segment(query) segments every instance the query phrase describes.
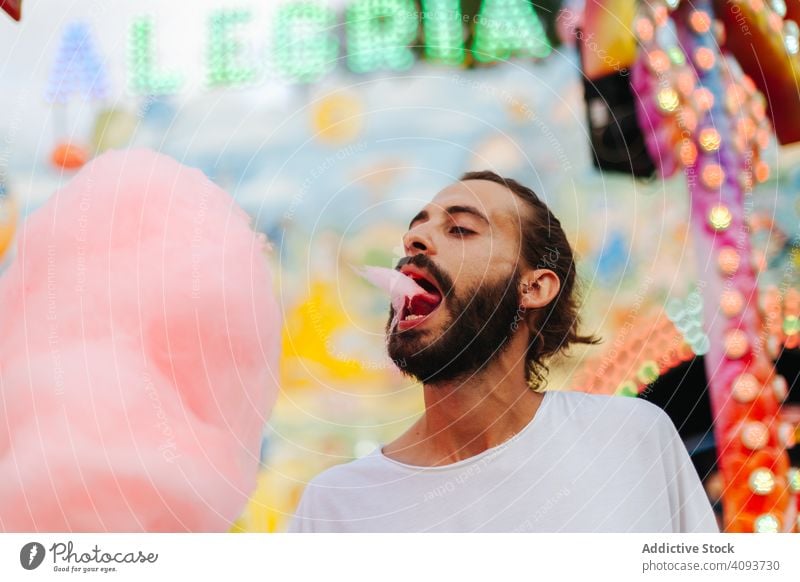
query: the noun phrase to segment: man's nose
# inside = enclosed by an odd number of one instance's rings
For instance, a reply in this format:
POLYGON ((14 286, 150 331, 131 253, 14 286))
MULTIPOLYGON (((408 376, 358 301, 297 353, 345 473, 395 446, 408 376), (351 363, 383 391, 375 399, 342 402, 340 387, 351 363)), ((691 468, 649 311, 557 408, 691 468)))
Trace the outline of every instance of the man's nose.
POLYGON ((435 247, 431 238, 424 229, 419 226, 408 231, 403 237, 404 250, 407 256, 419 254, 424 254, 431 255, 435 254, 435 247))

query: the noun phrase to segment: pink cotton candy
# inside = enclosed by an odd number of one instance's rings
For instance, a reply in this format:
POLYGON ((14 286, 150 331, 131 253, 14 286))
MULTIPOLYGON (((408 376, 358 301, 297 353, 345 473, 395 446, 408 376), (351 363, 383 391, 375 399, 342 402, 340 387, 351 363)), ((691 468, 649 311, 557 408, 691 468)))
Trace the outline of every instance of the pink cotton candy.
POLYGON ((413 279, 394 269, 371 266, 366 266, 356 270, 356 272, 363 276, 372 284, 386 292, 390 297, 392 304, 397 312, 402 308, 406 298, 410 298, 416 295, 427 293, 413 279))
POLYGON ((264 239, 251 230, 248 218, 231 197, 198 171, 147 150, 108 152, 89 164, 27 220, 18 238, 18 256, 0 280, 0 531, 227 531, 255 488, 263 426, 275 401, 281 319, 266 260, 264 239))

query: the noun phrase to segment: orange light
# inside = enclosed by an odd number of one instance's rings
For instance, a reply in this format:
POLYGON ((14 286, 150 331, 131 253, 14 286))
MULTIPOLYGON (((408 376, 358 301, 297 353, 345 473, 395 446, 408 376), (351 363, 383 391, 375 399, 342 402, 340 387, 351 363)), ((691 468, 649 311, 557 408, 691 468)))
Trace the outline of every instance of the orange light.
POLYGON ((649 65, 652 70, 657 73, 664 73, 671 67, 668 55, 663 51, 660 50, 650 51, 648 59, 649 65))
POLYGON ((698 122, 697 116, 693 110, 687 107, 683 107, 679 115, 679 122, 687 131, 692 132, 696 129, 698 122))
POLYGON ((748 192, 752 191, 754 185, 753 180, 752 172, 744 170, 740 173, 739 182, 741 187, 744 191, 748 192))
POLYGON ((733 275, 738 270, 740 262, 740 255, 733 247, 725 247, 720 252, 718 256, 718 265, 721 272, 725 275, 733 275))
POLYGON ((761 160, 755 165, 755 177, 758 182, 765 182, 769 177, 770 173, 770 169, 768 164, 765 161, 761 160))
POLYGON ((751 402, 757 397, 760 390, 760 385, 757 379, 751 374, 745 371, 734 380, 732 393, 734 398, 741 403, 747 403, 751 402))
POLYGON ((717 44, 721 46, 725 45, 726 37, 726 32, 723 24, 720 20, 715 20, 713 25, 714 29, 714 33, 717 44))
POLYGON ((707 12, 700 10, 696 10, 691 13, 689 19, 690 25, 695 32, 700 33, 705 33, 709 31, 712 23, 711 18, 707 12))
POLYGON ((737 128, 739 133, 744 139, 748 141, 752 140, 755 136, 757 129, 756 123, 752 118, 748 117, 743 117, 738 120, 737 124, 737 128))
POLYGON ((766 129, 760 129, 757 134, 757 138, 758 144, 761 149, 764 149, 768 147, 770 139, 770 132, 766 129))
POLYGON ((695 144, 687 139, 681 142, 679 146, 679 150, 678 154, 681 162, 684 166, 692 166, 696 161, 698 152, 695 144))
POLYGON ((725 175, 720 165, 711 163, 704 166, 702 172, 702 180, 705 186, 711 189, 716 189, 720 187, 724 180, 725 175))
POLYGON ((700 112, 704 112, 709 110, 713 107, 714 99, 713 93, 707 87, 701 87, 696 90, 694 94, 695 101, 700 112))
POLYGON ((649 42, 653 39, 654 29, 652 21, 649 18, 641 17, 637 19, 635 26, 638 38, 643 42, 649 42))
POLYGON ((744 297, 739 290, 731 289, 723 292, 720 299, 720 306, 723 313, 726 317, 733 317, 741 313, 744 305, 744 297))
POLYGON ((729 113, 733 115, 740 111, 744 104, 747 97, 745 90, 742 86, 734 84, 727 87, 725 98, 725 105, 729 113))
POLYGON ((750 0, 749 4, 753 11, 757 12, 757 13, 762 11, 763 9, 764 11, 764 5, 763 0, 750 0))
POLYGON ((661 26, 665 25, 668 19, 668 11, 666 6, 662 5, 657 5, 653 10, 654 19, 657 25, 661 26))
POLYGON ((763 98, 758 98, 760 95, 757 97, 752 99, 751 104, 751 110, 754 116, 757 121, 761 121, 765 119, 766 115, 766 107, 763 98))
POLYGON ((737 329, 733 329, 725 334, 723 342, 726 356, 730 359, 738 359, 744 356, 749 350, 749 343, 747 335, 743 330, 737 329))
POLYGON ((677 78, 677 87, 682 94, 687 97, 693 94, 696 84, 694 74, 687 70, 680 73, 677 78))
POLYGON ((710 70, 715 65, 715 56, 712 50, 707 47, 700 47, 695 52, 694 59, 697 66, 704 70, 710 70))

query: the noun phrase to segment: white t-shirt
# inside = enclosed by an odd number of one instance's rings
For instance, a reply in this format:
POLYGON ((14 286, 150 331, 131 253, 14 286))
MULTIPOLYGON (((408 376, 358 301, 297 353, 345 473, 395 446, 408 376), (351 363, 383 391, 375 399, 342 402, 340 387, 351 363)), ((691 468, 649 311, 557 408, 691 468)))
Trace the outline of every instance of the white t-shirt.
POLYGON ((689 455, 667 414, 650 402, 626 397, 612 397, 573 392, 547 391, 532 421, 511 439, 470 458, 443 466, 427 467, 404 464, 382 455, 382 445, 363 458, 325 470, 308 484, 288 531, 293 532, 719 532, 711 507, 689 455))

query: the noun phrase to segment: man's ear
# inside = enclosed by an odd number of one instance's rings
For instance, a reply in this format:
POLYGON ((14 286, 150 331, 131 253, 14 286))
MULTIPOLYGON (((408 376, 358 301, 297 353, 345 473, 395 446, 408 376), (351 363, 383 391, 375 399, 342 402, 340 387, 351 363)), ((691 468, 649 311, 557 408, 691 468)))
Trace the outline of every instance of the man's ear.
POLYGON ((560 281, 558 277, 552 270, 546 269, 539 269, 532 271, 526 272, 522 278, 520 293, 520 306, 526 309, 533 309, 545 307, 553 301, 557 295, 560 289, 560 281))

